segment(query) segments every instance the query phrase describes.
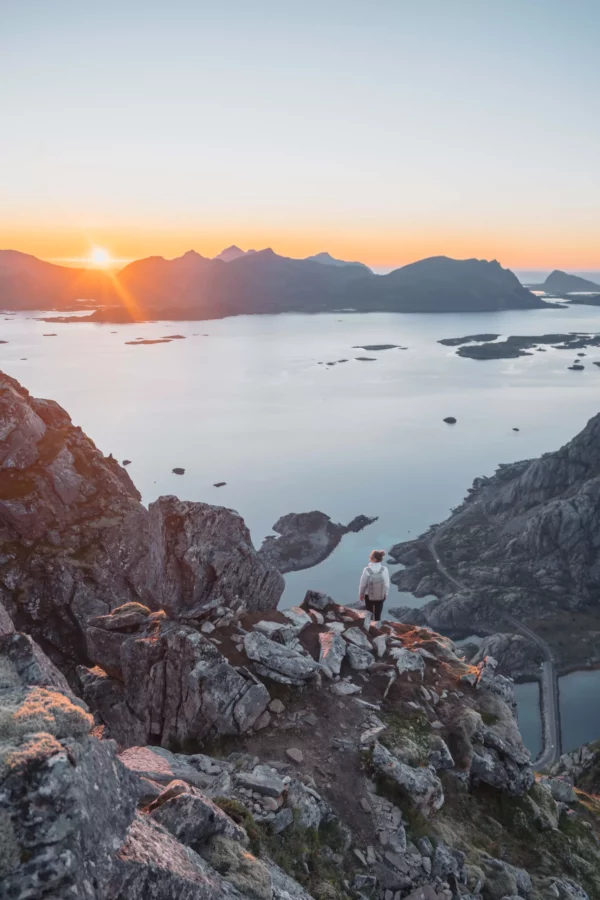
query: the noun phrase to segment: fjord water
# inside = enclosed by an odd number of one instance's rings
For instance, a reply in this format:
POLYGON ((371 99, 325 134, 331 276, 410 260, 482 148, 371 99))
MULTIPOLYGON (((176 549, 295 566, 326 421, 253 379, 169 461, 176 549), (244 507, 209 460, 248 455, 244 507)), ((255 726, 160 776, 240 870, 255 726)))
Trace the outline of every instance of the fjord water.
MULTIPOLYGON (((36 395, 56 399, 104 452, 133 462, 127 469, 148 504, 162 493, 229 506, 243 514, 257 547, 281 514, 319 509, 344 524, 360 512, 380 519, 360 534, 346 536, 330 558, 314 569, 287 575, 284 606, 300 602, 307 588, 321 589, 346 604, 355 600, 359 573, 370 549, 414 537, 461 501, 476 475, 490 475, 498 465, 553 450, 575 435, 600 408, 600 368, 591 364, 600 351, 591 349, 583 372, 567 371, 575 353, 555 350, 511 360, 478 361, 457 357, 454 349, 436 343, 441 338, 488 332, 511 334, 600 330, 600 309, 570 308, 488 314, 353 314, 249 316, 210 321, 117 325, 45 323, 21 314, 4 319, 0 332, 0 367, 36 395), (176 334, 186 338, 163 344, 131 346, 125 343, 139 337, 149 339, 176 334), (355 344, 396 343, 408 350, 364 351, 355 344), (453 427, 441 421, 451 414, 459 420, 453 427), (185 476, 172 475, 173 467, 185 467, 185 476), (332 367, 318 363, 348 359, 332 367), (374 357, 375 361, 356 361, 357 356, 374 357)), ((392 591, 392 605, 420 603, 411 596, 392 591)))
MULTIPOLYGON (((431 523, 443 520, 478 475, 491 475, 498 465, 553 450, 574 436, 600 408, 600 353, 590 349, 583 372, 568 371, 574 352, 553 350, 513 360, 478 361, 457 357, 454 349, 437 344, 438 339, 492 331, 506 335, 600 330, 600 309, 579 307, 483 314, 353 314, 250 316, 203 322, 148 323, 131 325, 59 324, 35 321, 33 314, 8 316, 0 329, 0 366, 36 395, 57 400, 104 452, 132 462, 128 469, 146 504, 162 494, 226 505, 243 514, 257 546, 282 514, 320 509, 344 524, 360 512, 380 519, 361 533, 346 536, 333 555, 318 567, 286 576, 285 607, 299 602, 308 588, 323 590, 342 603, 355 602, 359 574, 372 547, 388 548, 395 542, 415 537, 431 523), (127 340, 183 334, 186 339, 164 344, 129 346, 127 340), (364 351, 354 345, 396 343, 408 350, 364 351), (449 414, 458 418, 455 427, 442 423, 449 414), (185 467, 185 476, 172 474, 173 467, 185 467), (349 361, 332 366, 318 364, 343 359, 349 361), (359 362, 357 356, 373 357, 377 361, 359 362)), ((540 734, 534 687, 521 693, 521 722, 533 751, 540 734)), ((392 589, 391 606, 423 603, 392 589)))

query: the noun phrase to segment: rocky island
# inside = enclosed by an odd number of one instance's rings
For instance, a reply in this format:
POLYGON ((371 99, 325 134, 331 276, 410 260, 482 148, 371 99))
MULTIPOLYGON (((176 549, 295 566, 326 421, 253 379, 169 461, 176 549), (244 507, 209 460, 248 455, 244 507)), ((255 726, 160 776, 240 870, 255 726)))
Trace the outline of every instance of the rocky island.
POLYGON ((600 804, 576 784, 588 785, 580 760, 556 774, 536 780, 516 725, 513 682, 500 674, 491 656, 469 666, 450 640, 418 625, 371 621, 370 614, 339 606, 324 594, 309 590, 301 607, 277 611, 283 577, 256 553, 242 518, 232 510, 162 496, 146 510, 125 469, 99 451, 55 402, 33 398, 15 381, 0 373, 0 529, 0 897, 15 900, 463 900, 596 900, 600 891, 600 804))
POLYGON ((570 350, 600 346, 600 334, 570 332, 566 333, 549 334, 526 336, 510 336, 502 341, 497 340, 498 335, 475 335, 459 338, 444 339, 437 342, 450 346, 458 346, 457 355, 478 360, 515 358, 530 355, 532 349, 541 350, 540 345, 551 345, 554 349, 565 350, 570 350))
POLYGON ((357 516, 346 526, 332 522, 329 516, 319 511, 298 514, 292 513, 282 517, 273 525, 273 529, 279 536, 268 536, 257 554, 267 564, 273 566, 283 573, 310 568, 317 565, 328 557, 338 545, 345 534, 360 531, 377 520, 377 517, 372 518, 362 515, 357 516))

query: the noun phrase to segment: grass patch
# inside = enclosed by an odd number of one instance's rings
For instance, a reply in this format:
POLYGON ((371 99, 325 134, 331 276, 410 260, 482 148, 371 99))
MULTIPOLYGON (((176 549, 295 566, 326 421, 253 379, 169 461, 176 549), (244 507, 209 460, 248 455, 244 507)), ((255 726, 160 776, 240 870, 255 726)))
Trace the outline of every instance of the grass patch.
POLYGON ((345 853, 345 835, 336 820, 323 822, 319 829, 305 828, 299 825, 297 819, 280 834, 274 834, 264 823, 257 823, 251 813, 238 801, 219 796, 214 802, 238 824, 245 828, 248 834, 250 851, 256 856, 265 855, 272 859, 281 869, 296 880, 316 897, 319 893, 328 900, 346 897, 342 885, 342 877, 353 879, 354 862, 345 853), (344 862, 341 866, 333 855, 344 855, 344 862))

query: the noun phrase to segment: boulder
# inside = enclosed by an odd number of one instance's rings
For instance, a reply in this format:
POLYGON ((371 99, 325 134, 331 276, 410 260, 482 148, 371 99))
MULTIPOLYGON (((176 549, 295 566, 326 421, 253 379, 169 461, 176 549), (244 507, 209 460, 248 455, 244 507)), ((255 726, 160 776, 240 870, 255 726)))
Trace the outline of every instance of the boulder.
POLYGON ((330 607, 334 606, 334 602, 332 598, 325 594, 320 592, 309 590, 306 594, 303 603, 304 606, 322 612, 326 610, 330 607))
MULTIPOLYGON (((163 747, 178 746, 189 740, 203 741, 212 735, 239 734, 248 731, 267 708, 270 698, 267 689, 234 669, 211 641, 192 628, 168 620, 163 613, 153 613, 145 620, 145 624, 123 633, 97 619, 89 646, 90 654, 97 652, 101 663, 110 663, 110 675, 101 668, 79 670, 85 699, 101 716, 111 735, 124 747, 159 741, 163 747)), ((120 617, 118 612, 109 618, 120 617)))
POLYGON ((349 644, 347 650, 347 658, 352 669, 362 671, 369 669, 374 663, 375 659, 372 653, 366 650, 360 648, 353 644, 349 644))
POLYGON ((352 627, 343 632, 343 638, 349 643, 359 648, 370 652, 372 649, 371 643, 364 631, 358 627, 352 627))
POLYGON ((244 647, 247 657, 259 665, 255 667, 259 674, 281 683, 301 685, 314 678, 320 669, 319 664, 310 657, 302 654, 296 650, 277 643, 258 633, 249 633, 244 636, 244 647))
POLYGON ((285 789, 285 785, 275 770, 267 766, 259 765, 254 768, 252 772, 240 772, 235 775, 235 783, 243 788, 260 794, 263 796, 277 798, 281 796, 285 789))
POLYGON ((244 846, 248 843, 247 833, 207 797, 195 788, 180 780, 173 780, 148 807, 148 815, 180 841, 188 846, 198 846, 215 835, 221 835, 237 841, 244 846))
POLYGON ((427 816, 431 811, 440 809, 445 801, 441 783, 432 766, 415 768, 400 761, 380 743, 375 743, 372 755, 372 763, 376 772, 393 782, 406 796, 409 803, 427 816))
POLYGON ((330 677, 340 674, 342 663, 346 655, 347 644, 339 634, 327 632, 322 632, 319 634, 320 654, 319 661, 325 673, 330 677))
POLYGON ((188 900, 241 900, 238 890, 190 847, 186 847, 149 816, 138 813, 133 820, 117 853, 107 895, 112 900, 188 900))
POLYGON ((422 681, 425 673, 425 664, 422 655, 406 648, 394 648, 390 650, 390 655, 395 661, 399 674, 403 675, 409 673, 415 673, 422 681))

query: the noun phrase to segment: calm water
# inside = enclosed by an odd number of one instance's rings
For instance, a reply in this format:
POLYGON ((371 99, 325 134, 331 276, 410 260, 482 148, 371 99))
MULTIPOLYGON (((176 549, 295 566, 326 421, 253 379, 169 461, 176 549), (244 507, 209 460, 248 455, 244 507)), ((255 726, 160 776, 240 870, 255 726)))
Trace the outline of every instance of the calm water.
POLYGON ((515 695, 518 706, 518 718, 519 728, 525 745, 530 752, 533 760, 541 750, 542 732, 540 705, 540 692, 538 681, 515 685, 515 695))
MULTIPOLYGON (((600 670, 587 670, 572 673, 559 678, 559 697, 563 753, 575 749, 581 745, 600 738, 600 670)), ((539 684, 535 682, 516 685, 515 692, 518 705, 519 724, 524 742, 534 757, 540 749, 541 737, 541 716, 539 706, 539 684)))
MULTIPOLYGON (((600 368, 590 364, 600 351, 590 351, 584 372, 568 372, 574 351, 550 351, 514 360, 477 361, 458 358, 453 349, 437 344, 437 339, 491 331, 504 335, 600 330, 600 309, 577 308, 489 314, 408 315, 375 314, 256 316, 204 322, 121 325, 62 325, 39 322, 21 315, 0 323, 0 367, 35 394, 56 399, 105 453, 133 460, 129 470, 146 503, 165 493, 233 507, 245 517, 257 547, 281 514, 319 509, 344 523, 360 513, 380 516, 377 522, 358 535, 348 535, 330 558, 314 569, 288 575, 283 604, 299 603, 308 587, 323 590, 342 603, 355 601, 358 577, 370 550, 414 537, 432 523, 443 520, 477 475, 492 474, 497 464, 535 456, 554 449, 575 435, 600 408, 600 368), (183 333, 187 339, 151 346, 126 346, 125 340, 183 333), (395 343, 410 348, 375 353, 352 349, 354 344, 395 343), (351 361, 332 368, 317 363, 344 358, 351 361), (450 428, 441 421, 447 415, 457 416, 458 424, 450 428), (175 465, 187 469, 183 477, 170 473, 175 465), (376 362, 356 362, 359 355, 375 356, 376 362), (216 481, 227 481, 226 488, 213 488, 216 481)), ((600 736, 600 672, 581 672, 561 679, 561 709, 565 749, 600 736)), ((526 743, 535 756, 540 744, 538 684, 518 685, 520 723, 526 743)), ((425 603, 392 590, 391 605, 425 603)))
POLYGON ((600 670, 573 672, 559 679, 559 691, 561 724, 563 739, 563 751, 567 752, 576 748, 583 744, 600 738, 600 670))
MULTIPOLYGON (((560 310, 442 315, 358 314, 255 316, 204 322, 151 323, 139 325, 49 324, 18 315, 0 323, 0 367, 20 381, 35 395, 55 398, 106 454, 133 460, 129 470, 146 503, 165 493, 234 507, 245 517, 257 546, 281 514, 319 509, 343 523, 360 513, 380 516, 376 523, 358 535, 348 535, 332 556, 317 568, 289 575, 284 601, 288 606, 301 600, 307 588, 323 589, 341 603, 355 600, 358 577, 370 549, 414 537, 460 502, 475 476, 494 472, 496 465, 553 450, 577 433, 600 408, 600 368, 590 364, 600 351, 590 351, 584 372, 568 372, 574 351, 550 351, 514 360, 477 361, 456 357, 454 350, 435 343, 438 339, 486 331, 508 334, 532 334, 550 331, 600 331, 600 309, 578 307, 560 310), (149 346, 127 346, 124 341, 178 333, 187 339, 149 346), (351 349, 364 343, 397 343, 410 349, 374 353, 351 349), (344 358, 351 361, 330 368, 317 363, 344 358), (459 420, 452 428, 441 421, 450 414, 459 420), (183 478, 170 473, 176 465, 187 469, 183 478), (375 356, 376 362, 356 362, 359 355, 375 356), (216 481, 227 481, 226 488, 213 488, 216 481)), ((393 591, 392 605, 421 602, 393 591)))

